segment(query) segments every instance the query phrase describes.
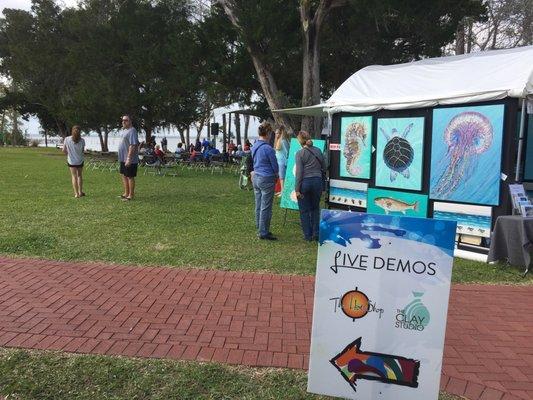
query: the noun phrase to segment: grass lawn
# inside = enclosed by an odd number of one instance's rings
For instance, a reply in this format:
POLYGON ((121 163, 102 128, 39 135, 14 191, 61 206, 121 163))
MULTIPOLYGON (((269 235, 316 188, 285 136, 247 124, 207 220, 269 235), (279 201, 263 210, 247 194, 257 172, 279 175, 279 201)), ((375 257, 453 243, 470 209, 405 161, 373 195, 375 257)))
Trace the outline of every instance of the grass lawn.
MULTIPOLYGON (((302 240, 296 212, 288 214, 289 223, 283 226, 284 211, 275 206, 272 230, 279 238, 279 242, 267 242, 256 240, 253 219, 253 194, 238 188, 236 176, 227 173, 211 175, 207 172, 181 171, 178 177, 139 176, 137 183, 138 196, 134 202, 123 203, 117 197, 121 192, 120 180, 117 172, 85 171, 85 190, 88 196, 77 200, 72 197, 69 174, 63 155, 52 149, 0 149, 0 254, 67 260, 104 261, 129 264, 258 271, 289 274, 314 274, 317 247, 302 240)), ((0 393, 10 399, 311 399, 321 398, 306 393, 306 373, 302 371, 233 367, 220 364, 94 356, 6 349, 0 349, 0 393)), ((470 261, 457 260, 454 272, 454 282, 490 282, 533 283, 532 274, 525 281, 520 278, 518 269, 504 269, 470 261)), ((460 398, 441 393, 440 400, 452 400, 460 398)))
MULTIPOLYGON (((10 399, 30 400, 57 399, 81 400, 110 399, 126 399, 130 400, 143 399, 276 399, 325 399, 329 397, 306 394, 307 375, 302 371, 260 368, 236 367, 212 363, 203 363, 180 361, 151 360, 116 357, 69 355, 58 353, 0 349, 0 393, 10 399)), ((458 398, 441 392, 439 400, 453 400, 458 398)))
MULTIPOLYGON (((239 190, 236 175, 180 170, 178 177, 142 176, 142 169, 137 180, 137 197, 135 201, 126 203, 120 201, 121 183, 117 172, 84 170, 86 198, 73 199, 69 173, 62 153, 54 149, 27 149, 0 148, 0 254, 67 260, 96 260, 130 264, 144 264, 232 270, 263 271, 288 274, 313 274, 316 266, 316 244, 303 242, 296 211, 288 212, 288 223, 283 227, 284 210, 275 205, 272 230, 281 239, 277 242, 259 241, 255 235, 252 192, 239 190)), ((520 270, 457 259, 454 267, 453 282, 470 282, 533 283, 533 274, 522 280, 520 270)))

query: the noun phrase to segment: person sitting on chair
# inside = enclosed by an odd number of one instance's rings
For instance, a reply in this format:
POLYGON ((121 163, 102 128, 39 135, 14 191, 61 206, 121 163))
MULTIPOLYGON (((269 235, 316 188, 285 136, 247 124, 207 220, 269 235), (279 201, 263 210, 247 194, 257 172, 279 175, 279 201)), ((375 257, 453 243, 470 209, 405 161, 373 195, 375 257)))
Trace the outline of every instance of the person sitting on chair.
POLYGON ((176 155, 177 156, 184 152, 186 150, 183 147, 183 143, 180 142, 177 146, 175 153, 176 155))

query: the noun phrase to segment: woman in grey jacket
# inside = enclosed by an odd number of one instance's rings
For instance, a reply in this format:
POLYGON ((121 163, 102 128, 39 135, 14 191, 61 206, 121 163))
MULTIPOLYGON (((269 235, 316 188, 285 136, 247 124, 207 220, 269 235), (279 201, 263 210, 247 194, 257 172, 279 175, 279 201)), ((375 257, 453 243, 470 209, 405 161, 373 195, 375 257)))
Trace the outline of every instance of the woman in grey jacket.
POLYGON ((313 146, 313 143, 308 132, 299 131, 297 138, 303 148, 296 153, 295 164, 295 173, 296 177, 295 190, 298 201, 302 230, 306 241, 318 240, 318 234, 320 214, 320 201, 323 188, 323 173, 326 169, 325 161, 322 153, 318 148, 313 146))

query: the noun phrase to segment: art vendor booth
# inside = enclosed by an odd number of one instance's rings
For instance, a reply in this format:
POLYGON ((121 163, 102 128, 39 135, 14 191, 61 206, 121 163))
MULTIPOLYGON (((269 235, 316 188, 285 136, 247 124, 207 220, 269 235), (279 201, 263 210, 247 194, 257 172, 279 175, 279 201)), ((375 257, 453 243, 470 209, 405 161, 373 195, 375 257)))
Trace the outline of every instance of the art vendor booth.
POLYGON ((380 214, 426 217, 457 221, 457 248, 486 252, 497 217, 518 213, 519 207, 514 211, 508 184, 519 182, 525 185, 523 205, 527 202, 528 183, 533 181, 533 46, 430 59, 403 64, 384 66, 371 66, 361 69, 344 82, 325 103, 309 107, 275 111, 300 115, 327 116, 331 130, 325 135, 329 158, 329 189, 327 195, 329 207, 380 214))

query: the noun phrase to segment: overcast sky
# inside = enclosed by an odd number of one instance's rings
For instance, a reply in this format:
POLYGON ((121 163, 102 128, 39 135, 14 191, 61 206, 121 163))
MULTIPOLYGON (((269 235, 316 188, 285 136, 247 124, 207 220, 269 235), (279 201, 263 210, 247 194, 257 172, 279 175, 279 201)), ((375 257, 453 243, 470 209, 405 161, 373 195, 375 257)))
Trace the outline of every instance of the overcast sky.
MULTIPOLYGON (((17 8, 26 10, 30 10, 31 4, 31 0, 0 0, 0 14, 4 8, 17 8)), ((65 6, 72 6, 76 5, 77 1, 75 0, 59 0, 58 3, 65 6)))

